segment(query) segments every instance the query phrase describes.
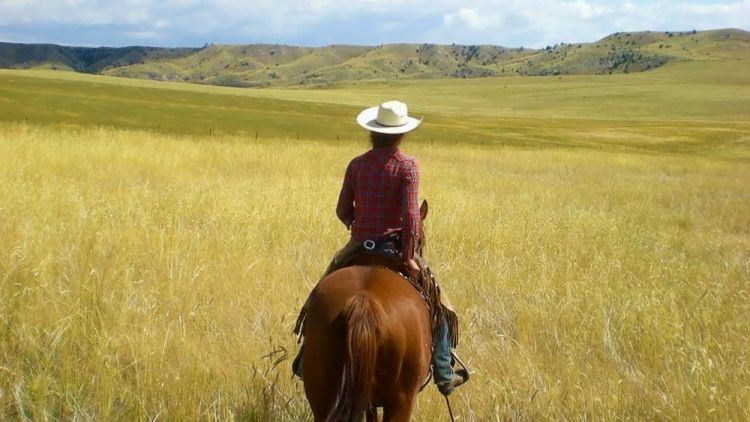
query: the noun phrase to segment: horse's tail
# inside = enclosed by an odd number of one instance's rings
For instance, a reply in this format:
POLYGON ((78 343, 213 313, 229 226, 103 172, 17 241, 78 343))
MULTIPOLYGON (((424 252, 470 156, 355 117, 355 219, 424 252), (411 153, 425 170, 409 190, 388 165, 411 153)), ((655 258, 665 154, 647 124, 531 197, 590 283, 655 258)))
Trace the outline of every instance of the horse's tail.
POLYGON ((376 371, 378 350, 382 336, 383 326, 386 315, 383 308, 369 292, 359 292, 348 300, 343 311, 346 327, 346 353, 342 381, 336 404, 328 418, 329 421, 360 421, 371 400, 372 388, 376 371))

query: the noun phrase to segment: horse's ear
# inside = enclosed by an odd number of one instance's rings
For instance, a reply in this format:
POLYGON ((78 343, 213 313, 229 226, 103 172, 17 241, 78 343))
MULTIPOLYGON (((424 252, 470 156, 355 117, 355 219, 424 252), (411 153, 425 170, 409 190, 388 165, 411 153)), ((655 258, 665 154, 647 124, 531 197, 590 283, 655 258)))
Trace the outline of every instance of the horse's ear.
POLYGON ((426 200, 423 200, 422 205, 421 203, 420 210, 421 219, 423 222, 426 218, 428 211, 428 204, 426 200))

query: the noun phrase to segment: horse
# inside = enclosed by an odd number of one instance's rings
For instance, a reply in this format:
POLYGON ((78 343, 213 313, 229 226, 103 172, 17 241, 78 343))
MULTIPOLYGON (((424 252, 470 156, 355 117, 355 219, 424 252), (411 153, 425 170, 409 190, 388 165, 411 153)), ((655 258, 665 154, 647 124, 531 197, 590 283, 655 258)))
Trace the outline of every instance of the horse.
MULTIPOLYGON (((395 272, 364 258, 353 265, 337 270, 322 278, 311 294, 304 330, 305 344, 305 356, 301 363, 305 393, 316 422, 331 421, 360 421, 366 412, 368 422, 377 420, 376 406, 383 408, 383 422, 409 421, 416 397, 428 374, 432 350, 431 320, 427 306, 415 288, 395 272)), ((419 207, 422 221, 427 217, 427 201, 419 207)), ((424 243, 420 240, 418 247, 420 251, 424 243)), ((421 228, 420 239, 425 239, 421 228)))

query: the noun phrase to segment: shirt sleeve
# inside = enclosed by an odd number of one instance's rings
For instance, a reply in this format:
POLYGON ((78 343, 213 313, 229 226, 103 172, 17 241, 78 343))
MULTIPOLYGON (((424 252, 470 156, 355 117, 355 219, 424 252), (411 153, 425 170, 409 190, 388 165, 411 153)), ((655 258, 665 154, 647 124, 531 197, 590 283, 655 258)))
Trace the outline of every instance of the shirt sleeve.
POLYGON ((354 174, 353 176, 354 159, 349 164, 346 170, 336 209, 337 216, 347 228, 351 227, 354 217, 354 186, 353 182, 354 174))
POLYGON ((419 227, 421 220, 418 202, 419 168, 418 163, 415 158, 412 165, 405 173, 405 177, 401 187, 402 201, 402 254, 404 260, 412 259, 414 255, 414 251, 419 235, 419 227))

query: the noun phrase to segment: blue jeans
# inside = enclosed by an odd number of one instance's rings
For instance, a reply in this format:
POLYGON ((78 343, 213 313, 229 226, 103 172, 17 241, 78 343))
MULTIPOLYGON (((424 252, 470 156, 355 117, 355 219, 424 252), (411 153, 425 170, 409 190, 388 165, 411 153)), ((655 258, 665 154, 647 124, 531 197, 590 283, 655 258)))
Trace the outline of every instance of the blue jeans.
POLYGON ((448 337, 448 326, 446 318, 444 316, 440 325, 433 334, 433 347, 432 364, 434 381, 438 384, 449 381, 453 378, 454 372, 451 366, 451 362, 450 347, 448 337))

